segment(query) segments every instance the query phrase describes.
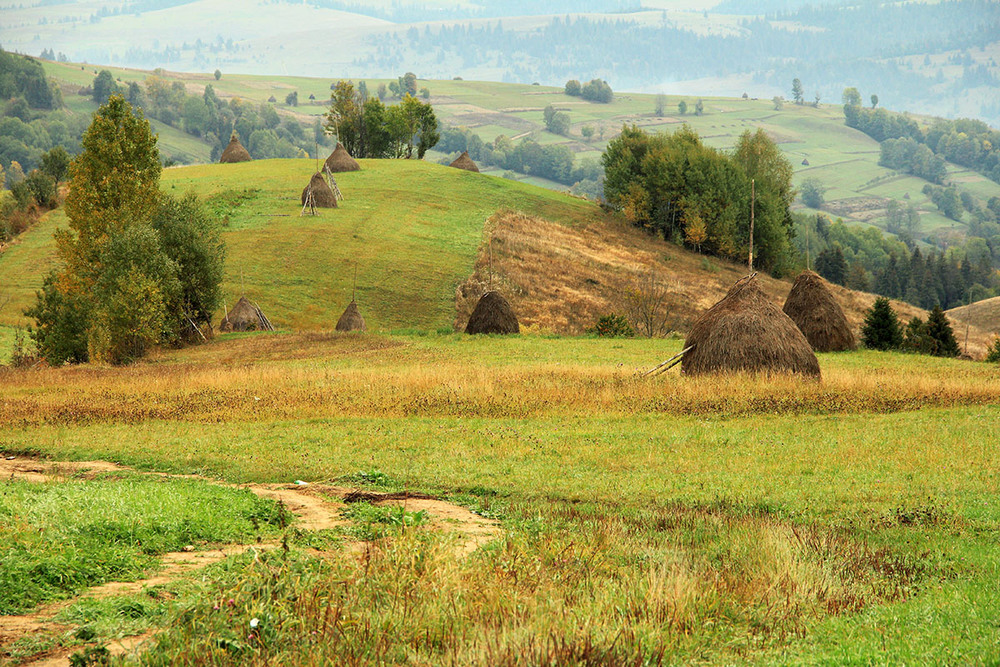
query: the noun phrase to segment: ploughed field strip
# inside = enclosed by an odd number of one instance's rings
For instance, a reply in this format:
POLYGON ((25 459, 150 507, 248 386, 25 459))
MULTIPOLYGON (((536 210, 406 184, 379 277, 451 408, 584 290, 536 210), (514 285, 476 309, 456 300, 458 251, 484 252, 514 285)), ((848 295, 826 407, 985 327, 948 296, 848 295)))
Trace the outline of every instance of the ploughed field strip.
MULTIPOLYGON (((260 497, 278 502, 295 520, 295 527, 303 531, 319 531, 350 527, 352 522, 343 516, 344 509, 351 503, 365 502, 375 505, 398 506, 412 512, 425 512, 431 529, 456 533, 460 536, 455 550, 458 557, 465 557, 501 533, 498 522, 480 516, 463 507, 422 494, 373 492, 320 483, 266 484, 230 485, 208 477, 150 472, 141 474, 168 479, 192 479, 215 485, 245 489, 260 497)), ((249 552, 256 555, 287 545, 275 540, 260 541, 256 544, 233 544, 204 547, 186 546, 183 551, 167 552, 158 557, 159 569, 154 575, 132 581, 111 581, 88 589, 79 596, 41 605, 25 614, 0 615, 0 660, 5 655, 4 647, 37 633, 61 634, 73 632, 71 624, 55 620, 58 614, 81 600, 111 598, 136 594, 153 587, 165 585, 233 556, 249 552)), ((90 480, 117 473, 137 474, 136 470, 104 461, 55 462, 5 455, 0 460, 0 482, 21 481, 36 484, 90 480)), ((14 664, 41 666, 68 664, 70 656, 82 647, 78 644, 47 651, 14 664)), ((140 635, 119 638, 105 646, 111 656, 136 651, 154 633, 145 632, 140 635)), ((346 548, 359 553, 364 553, 364 543, 356 538, 348 538, 346 548)), ((310 555, 323 557, 325 552, 310 548, 310 555)))

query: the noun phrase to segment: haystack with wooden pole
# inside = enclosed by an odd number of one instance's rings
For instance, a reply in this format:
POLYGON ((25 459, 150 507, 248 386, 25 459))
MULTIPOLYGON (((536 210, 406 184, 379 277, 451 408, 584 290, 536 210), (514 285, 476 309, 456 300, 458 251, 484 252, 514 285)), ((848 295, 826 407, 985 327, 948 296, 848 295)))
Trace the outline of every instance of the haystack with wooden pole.
POLYGON ((474 161, 470 157, 467 151, 463 151, 461 155, 448 166, 478 173, 480 171, 474 161))
POLYGON ((252 159, 249 153, 246 149, 240 142, 237 133, 233 130, 229 143, 220 156, 220 163, 236 163, 240 162, 251 161, 252 159))
POLYGON ((342 144, 338 143, 337 147, 325 161, 325 168, 334 173, 353 171, 357 171, 361 169, 359 164, 350 154, 342 144))
POLYGON ((324 208, 337 208, 338 205, 336 196, 321 172, 316 172, 311 178, 310 182, 303 190, 301 196, 301 203, 305 206, 308 202, 311 194, 312 206, 324 208))
POLYGON ((818 274, 807 270, 798 276, 784 304, 783 312, 791 318, 805 336, 814 351, 821 352, 852 350, 856 348, 856 339, 841 307, 834 297, 825 281, 818 274))
POLYGON ((820 368, 816 357, 805 336, 788 316, 769 300, 761 288, 754 273, 740 280, 732 287, 724 298, 699 317, 693 326, 684 344, 687 349, 682 361, 682 373, 690 375, 713 373, 743 372, 758 373, 794 373, 816 378, 820 378, 820 368))
POLYGON ((472 313, 467 324, 465 332, 469 334, 519 334, 519 323, 509 302, 499 292, 490 290, 486 292, 480 299, 472 313))
POLYGON ((221 332, 242 331, 254 331, 258 330, 273 331, 274 327, 257 304, 242 296, 233 309, 228 312, 221 322, 219 327, 221 332))
POLYGON ((366 331, 366 323, 358 308, 356 301, 352 300, 339 319, 334 330, 344 332, 354 332, 352 331, 362 332, 366 331))

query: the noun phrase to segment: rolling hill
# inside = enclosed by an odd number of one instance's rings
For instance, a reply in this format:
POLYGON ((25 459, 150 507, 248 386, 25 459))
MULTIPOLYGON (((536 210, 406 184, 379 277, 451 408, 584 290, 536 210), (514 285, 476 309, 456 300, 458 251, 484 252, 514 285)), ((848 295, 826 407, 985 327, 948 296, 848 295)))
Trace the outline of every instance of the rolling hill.
MULTIPOLYGON (((323 209, 318 216, 301 216, 300 194, 315 166, 311 160, 270 160, 227 165, 218 164, 165 169, 160 187, 173 194, 195 193, 222 226, 228 251, 223 289, 229 306, 243 294, 258 302, 278 328, 297 330, 330 330, 351 297, 355 267, 358 275, 357 299, 371 330, 449 330, 462 325, 478 283, 490 282, 488 239, 493 240, 495 280, 506 286, 528 331, 577 334, 592 326, 598 316, 621 311, 622 294, 651 271, 667 287, 671 329, 684 332, 700 311, 714 303, 745 270, 742 266, 698 255, 621 224, 590 201, 527 184, 418 161, 361 161, 362 171, 337 175, 345 199, 337 209, 323 209)), ((8 347, 13 326, 29 324, 20 312, 31 303, 45 273, 55 264, 52 232, 67 221, 57 209, 0 256, 0 280, 9 301, 0 311, 8 347)), ((837 287, 836 292, 855 327, 874 297, 837 287)), ((791 282, 764 278, 764 285, 777 304, 783 302, 791 282)), ((989 335, 974 327, 968 350, 981 357, 989 335)), ((901 318, 926 315, 919 309, 896 302, 901 318)))

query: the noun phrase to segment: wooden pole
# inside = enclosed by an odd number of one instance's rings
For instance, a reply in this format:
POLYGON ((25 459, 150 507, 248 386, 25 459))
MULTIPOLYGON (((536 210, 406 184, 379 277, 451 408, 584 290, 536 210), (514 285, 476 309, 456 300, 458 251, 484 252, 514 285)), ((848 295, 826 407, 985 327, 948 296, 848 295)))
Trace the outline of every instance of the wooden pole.
POLYGON ((750 228, 749 255, 749 271, 753 273, 753 246, 754 236, 755 208, 755 180, 751 178, 751 205, 750 228))
POLYGON ((694 346, 689 346, 669 359, 659 364, 655 367, 644 373, 642 377, 648 376, 672 362, 676 363, 676 361, 680 360, 685 353, 691 350, 694 346))

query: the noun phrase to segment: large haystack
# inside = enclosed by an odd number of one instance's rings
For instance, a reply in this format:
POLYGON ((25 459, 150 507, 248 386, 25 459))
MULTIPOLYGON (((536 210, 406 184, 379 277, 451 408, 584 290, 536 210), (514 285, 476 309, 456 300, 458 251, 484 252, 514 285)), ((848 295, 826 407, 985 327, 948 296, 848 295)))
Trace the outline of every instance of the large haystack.
POLYGON ((336 331, 348 332, 355 331, 363 332, 366 331, 366 326, 365 321, 361 314, 355 301, 353 299, 339 319, 335 327, 336 331))
POLYGON ((467 334, 512 334, 519 333, 519 324, 509 302, 496 291, 488 291, 480 299, 470 317, 465 330, 467 334))
POLYGON ((344 147, 343 144, 338 144, 336 148, 327 159, 325 162, 325 168, 329 169, 331 172, 336 173, 361 170, 357 162, 344 147))
POLYGON ((851 350, 856 347, 855 337, 841 307, 835 299, 823 279, 815 273, 807 270, 797 278, 785 302, 783 310, 796 324, 816 352, 825 352, 851 350))
POLYGON ((463 151, 461 155, 448 166, 479 173, 479 169, 473 160, 469 156, 467 151, 463 151))
POLYGON ((220 156, 220 163, 233 163, 251 161, 252 159, 248 151, 242 146, 236 133, 233 132, 229 143, 220 156))
POLYGON ((313 198, 313 205, 317 207, 330 208, 336 208, 338 205, 336 197, 332 190, 321 173, 317 172, 312 177, 308 186, 303 189, 301 196, 301 203, 305 206, 308 193, 311 189, 313 198))
POLYGON ((273 331, 274 327, 259 307, 243 296, 221 322, 219 327, 221 332, 266 330, 273 331))
POLYGON ((797 373, 818 378, 820 370, 816 357, 806 338, 791 319, 767 298, 754 274, 738 281, 721 301, 700 316, 693 326, 685 342, 685 348, 692 347, 683 357, 682 372, 686 374, 719 373, 744 371, 758 373, 797 373))

